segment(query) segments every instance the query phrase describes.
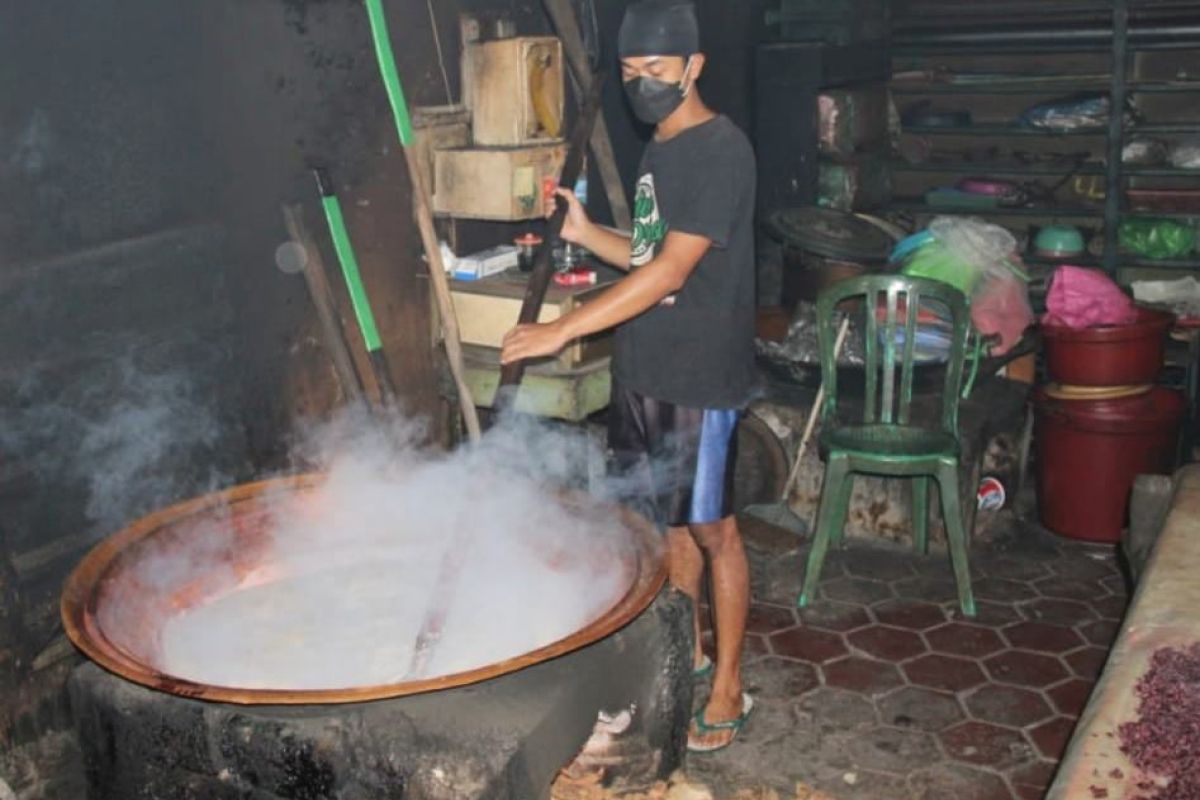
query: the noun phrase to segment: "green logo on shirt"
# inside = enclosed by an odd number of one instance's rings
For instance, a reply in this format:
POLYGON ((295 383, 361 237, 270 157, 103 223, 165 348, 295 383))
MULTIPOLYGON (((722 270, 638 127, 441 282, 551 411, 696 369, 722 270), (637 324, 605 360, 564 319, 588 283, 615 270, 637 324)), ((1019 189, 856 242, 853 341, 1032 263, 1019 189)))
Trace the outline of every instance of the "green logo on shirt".
POLYGON ((648 172, 640 178, 637 184, 635 196, 631 259, 631 266, 638 267, 650 262, 655 256, 657 247, 665 238, 668 226, 659 213, 653 174, 648 172))

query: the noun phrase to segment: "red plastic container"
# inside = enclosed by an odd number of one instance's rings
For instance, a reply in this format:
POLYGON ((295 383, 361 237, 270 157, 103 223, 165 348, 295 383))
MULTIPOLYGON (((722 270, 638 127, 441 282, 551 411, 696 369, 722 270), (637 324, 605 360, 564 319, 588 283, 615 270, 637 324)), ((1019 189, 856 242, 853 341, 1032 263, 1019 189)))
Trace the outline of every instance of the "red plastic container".
POLYGON ((1167 333, 1174 321, 1174 316, 1168 313, 1139 307, 1139 320, 1130 325, 1075 329, 1064 326, 1042 324, 1042 330, 1047 372, 1051 381, 1067 385, 1084 386, 1123 386, 1149 384, 1155 381, 1162 367, 1167 333))
POLYGON ((1055 400, 1040 389, 1035 394, 1038 488, 1041 523, 1048 529, 1066 537, 1098 542, 1118 542, 1126 522, 1129 498, 1136 475, 1148 473, 1169 474, 1174 468, 1179 431, 1187 402, 1181 393, 1157 386, 1145 395, 1108 400, 1055 400))

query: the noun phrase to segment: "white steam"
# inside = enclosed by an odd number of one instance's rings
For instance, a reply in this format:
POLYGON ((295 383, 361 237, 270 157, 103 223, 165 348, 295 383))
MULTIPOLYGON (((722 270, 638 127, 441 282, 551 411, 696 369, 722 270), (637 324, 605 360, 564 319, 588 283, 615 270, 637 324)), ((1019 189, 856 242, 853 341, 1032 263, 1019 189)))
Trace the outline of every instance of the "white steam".
MULTIPOLYGON (((422 452, 416 445, 421 433, 402 421, 386 425, 345 417, 311 436, 303 455, 328 473, 327 481, 301 504, 281 503, 275 514, 274 549, 261 568, 243 577, 239 587, 175 616, 162 631, 161 669, 176 676, 205 683, 244 688, 337 689, 454 673, 503 661, 560 640, 602 616, 626 593, 632 580, 632 535, 604 502, 559 492, 563 486, 587 484, 604 458, 584 434, 553 432, 532 423, 507 422, 492 430, 479 445, 450 454, 422 452), (413 673, 414 649, 424 621, 438 610, 445 621, 418 672, 413 673)), ((622 493, 620 483, 606 483, 604 491, 622 493)))

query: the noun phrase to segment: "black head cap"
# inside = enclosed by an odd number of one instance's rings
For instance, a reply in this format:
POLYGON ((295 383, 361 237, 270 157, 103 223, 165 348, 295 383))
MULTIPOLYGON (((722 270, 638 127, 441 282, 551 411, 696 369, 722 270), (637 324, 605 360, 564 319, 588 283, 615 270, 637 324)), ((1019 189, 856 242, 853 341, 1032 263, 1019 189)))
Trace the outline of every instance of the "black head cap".
POLYGON ((694 3, 689 0, 641 0, 627 7, 619 33, 618 48, 620 58, 650 56, 689 56, 699 51, 699 28, 694 3))

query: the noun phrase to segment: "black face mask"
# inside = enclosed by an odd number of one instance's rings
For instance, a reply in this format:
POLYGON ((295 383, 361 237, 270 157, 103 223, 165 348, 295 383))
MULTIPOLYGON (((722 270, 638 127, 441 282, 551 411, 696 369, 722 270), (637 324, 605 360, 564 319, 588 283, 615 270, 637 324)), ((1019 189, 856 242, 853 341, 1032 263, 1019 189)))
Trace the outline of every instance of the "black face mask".
MULTIPOLYGON (((636 117, 646 124, 657 125, 669 116, 682 105, 687 94, 683 87, 683 81, 672 83, 649 77, 638 77, 623 83, 636 117)), ((690 60, 683 76, 685 81, 690 67, 690 60)))

